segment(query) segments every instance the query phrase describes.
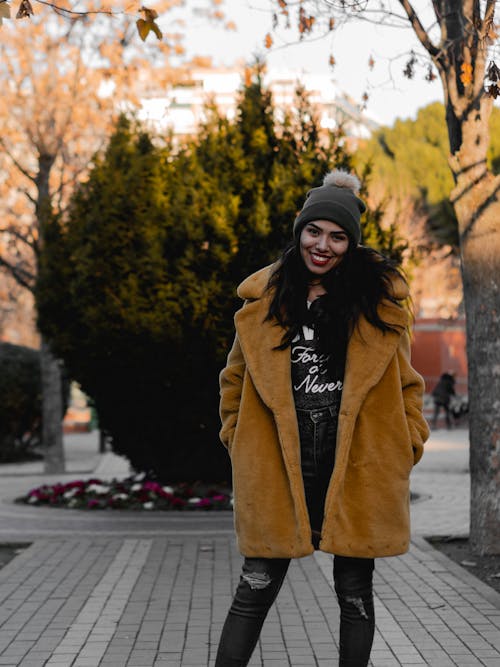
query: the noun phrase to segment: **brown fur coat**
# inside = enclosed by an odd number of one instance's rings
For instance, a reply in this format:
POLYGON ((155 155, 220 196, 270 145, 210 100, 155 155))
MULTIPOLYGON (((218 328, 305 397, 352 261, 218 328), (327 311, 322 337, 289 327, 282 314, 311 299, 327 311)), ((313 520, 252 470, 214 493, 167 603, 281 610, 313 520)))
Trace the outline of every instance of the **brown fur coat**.
MULTIPOLYGON (((335 465, 326 499, 320 550, 339 555, 357 557, 381 557, 404 553, 409 548, 409 474, 414 464, 420 459, 429 431, 422 414, 423 380, 411 365, 408 333, 382 332, 362 318, 349 341, 338 427, 335 465)), ((245 304, 235 315, 236 337, 221 377, 221 440, 229 450, 233 473, 235 527, 241 554, 251 557, 301 557, 314 552, 301 472, 299 436, 291 383, 290 347, 282 351, 273 349, 280 344, 283 330, 273 322, 264 322, 269 306, 270 295, 265 290, 270 273, 269 266, 246 279, 237 290, 245 304)), ((384 321, 406 327, 408 314, 396 304, 383 302, 379 311, 384 321)), ((401 279, 394 279, 393 288, 396 298, 404 298, 409 291, 401 279)))

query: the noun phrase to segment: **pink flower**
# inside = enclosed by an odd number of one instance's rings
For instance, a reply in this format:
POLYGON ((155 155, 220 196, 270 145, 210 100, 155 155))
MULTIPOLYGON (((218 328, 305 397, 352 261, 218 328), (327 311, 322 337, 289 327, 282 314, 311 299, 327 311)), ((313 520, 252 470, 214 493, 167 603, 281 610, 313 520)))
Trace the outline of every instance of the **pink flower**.
POLYGON ((31 490, 29 494, 30 497, 34 497, 40 501, 48 500, 51 496, 49 487, 43 486, 38 488, 31 490))
POLYGON ((53 496, 58 496, 63 494, 65 490, 63 485, 58 483, 58 484, 53 485, 50 489, 53 496))
POLYGON ((149 491, 155 493, 161 494, 162 490, 162 487, 156 482, 152 481, 148 481, 143 484, 143 488, 145 491, 149 491))
POLYGON ((229 508, 233 501, 224 488, 213 487, 208 489, 197 483, 193 485, 184 482, 169 486, 163 486, 156 481, 146 479, 143 474, 120 480, 115 479, 105 482, 97 478, 86 480, 77 479, 67 482, 41 486, 30 490, 21 500, 34 505, 42 505, 76 507, 84 507, 90 510, 109 508, 131 508, 149 510, 200 510, 229 508))
POLYGON ((81 489, 85 487, 86 484, 87 483, 81 480, 74 480, 76 481, 67 482, 64 486, 66 490, 69 490, 75 488, 81 489))

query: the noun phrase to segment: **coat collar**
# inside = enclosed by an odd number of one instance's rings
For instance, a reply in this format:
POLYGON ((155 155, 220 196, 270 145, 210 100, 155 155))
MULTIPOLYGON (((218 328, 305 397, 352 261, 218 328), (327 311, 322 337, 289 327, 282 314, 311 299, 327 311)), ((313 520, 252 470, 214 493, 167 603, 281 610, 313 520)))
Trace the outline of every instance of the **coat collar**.
MULTIPOLYGON (((280 350, 275 349, 281 342, 283 330, 275 321, 265 321, 271 297, 266 288, 272 268, 268 266, 247 278, 238 288, 238 295, 247 301, 234 317, 239 339, 251 378, 264 403, 275 413, 294 414, 294 403, 291 381, 290 349, 280 350)), ((355 417, 367 393, 381 378, 399 343, 401 333, 391 332, 383 333, 361 317, 348 345, 341 409, 341 415, 355 417)), ((384 301, 379 308, 382 319, 404 331, 408 324, 408 316, 405 310, 396 304, 384 301)), ((408 292, 406 284, 396 277, 393 281, 393 293, 399 298, 404 298, 408 292)))
POLYGON ((269 308, 271 296, 266 290, 272 267, 268 266, 247 278, 238 288, 238 295, 246 300, 244 307, 235 314, 235 322, 241 347, 253 382, 263 401, 274 412, 293 409, 293 397, 291 385, 290 349, 280 350, 274 349, 281 344, 283 329, 274 321, 265 319, 269 308))

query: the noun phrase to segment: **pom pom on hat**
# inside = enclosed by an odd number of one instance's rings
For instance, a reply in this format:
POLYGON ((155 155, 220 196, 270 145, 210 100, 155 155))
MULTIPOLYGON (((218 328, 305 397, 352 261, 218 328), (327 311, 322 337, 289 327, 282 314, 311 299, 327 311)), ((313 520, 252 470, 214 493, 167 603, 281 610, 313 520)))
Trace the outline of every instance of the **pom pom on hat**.
POLYGON ((356 196, 359 192, 361 187, 361 183, 358 177, 343 170, 336 169, 326 174, 323 180, 323 185, 329 185, 346 188, 351 190, 356 196))
POLYGON ((295 238, 299 235, 306 223, 316 220, 328 220, 341 226, 357 245, 360 241, 361 237, 360 216, 366 209, 364 202, 357 197, 361 185, 358 178, 344 170, 333 170, 324 177, 323 185, 309 191, 303 206, 294 223, 293 231, 295 238))

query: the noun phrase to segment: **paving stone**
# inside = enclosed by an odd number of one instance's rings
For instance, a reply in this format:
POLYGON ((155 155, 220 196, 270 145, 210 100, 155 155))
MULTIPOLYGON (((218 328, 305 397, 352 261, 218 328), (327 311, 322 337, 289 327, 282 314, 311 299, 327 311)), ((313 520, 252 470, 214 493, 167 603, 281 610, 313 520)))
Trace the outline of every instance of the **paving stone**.
MULTIPOLYGON (((238 579, 242 561, 230 532, 211 531, 219 517, 186 516, 179 525, 178 516, 144 517, 113 515, 112 523, 127 527, 120 536, 98 534, 99 524, 111 525, 106 515, 73 514, 73 522, 83 521, 82 528, 63 534, 70 514, 59 510, 40 512, 39 530, 45 530, 44 517, 61 516, 58 535, 38 539, 0 571, 0 664, 18 667, 213 667, 218 640, 238 579), (204 529, 194 533, 184 527, 195 523, 204 529), (97 527, 85 532, 85 525, 97 527), (183 524, 182 534, 175 531, 183 524)), ((436 667, 500 666, 500 595, 434 550, 420 536, 427 534, 466 534, 468 527, 468 480, 463 447, 460 462, 451 448, 440 459, 449 469, 434 469, 432 443, 429 456, 414 471, 411 488, 424 498, 411 506, 414 538, 410 553, 402 557, 377 560, 375 578, 376 631, 370 667, 425 665, 436 667)), ((279 597, 267 620, 249 667, 331 667, 338 659, 339 610, 332 584, 332 557, 318 552, 316 556, 293 561, 279 597)), ((33 513, 34 509, 17 507, 7 511, 33 513)))

